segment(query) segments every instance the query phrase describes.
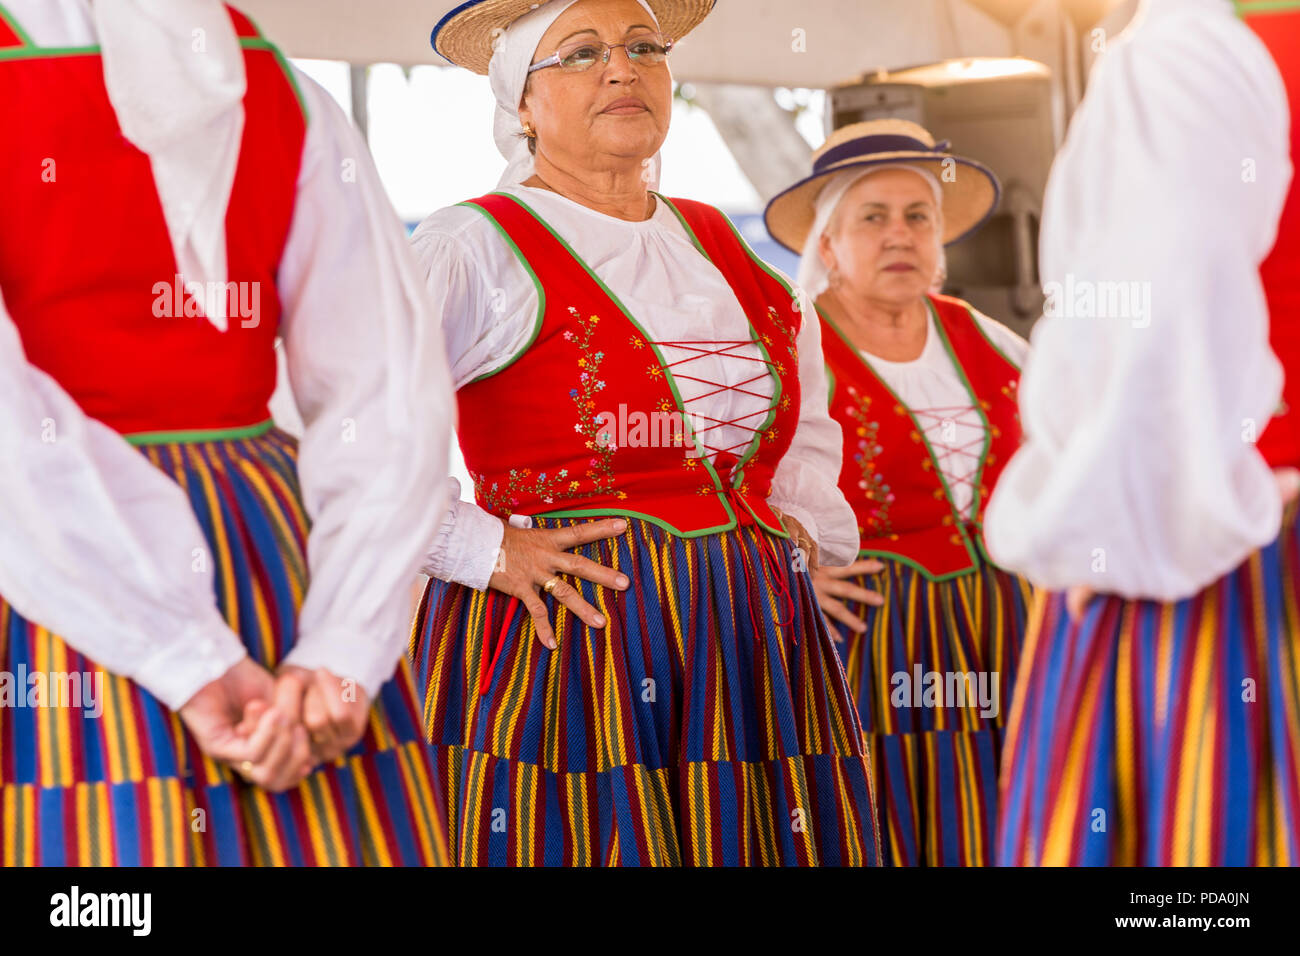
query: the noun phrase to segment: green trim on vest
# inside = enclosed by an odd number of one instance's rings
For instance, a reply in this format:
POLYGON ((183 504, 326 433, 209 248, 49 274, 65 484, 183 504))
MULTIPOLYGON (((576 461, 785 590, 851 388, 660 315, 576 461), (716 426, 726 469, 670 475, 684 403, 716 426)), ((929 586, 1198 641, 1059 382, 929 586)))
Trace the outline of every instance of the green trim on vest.
POLYGON ((862 549, 858 555, 858 559, 869 558, 894 561, 912 568, 928 581, 937 583, 951 580, 976 573, 979 569, 977 565, 940 575, 936 575, 918 563, 915 559, 907 557, 898 553, 885 550, 862 549))
MULTIPOLYGON (((927 451, 934 466, 934 472, 941 484, 958 534, 971 562, 971 567, 944 575, 936 576, 913 560, 892 552, 862 548, 858 557, 885 557, 903 561, 923 574, 928 580, 939 581, 976 571, 981 558, 988 559, 978 538, 973 542, 966 529, 966 522, 955 506, 953 492, 941 469, 939 460, 924 430, 916 419, 910 407, 874 369, 839 326, 818 306, 817 313, 843 342, 853 355, 906 412, 927 451)), ((981 405, 952 349, 932 302, 927 295, 925 302, 946 352, 959 374, 961 381, 985 427, 985 439, 973 487, 978 488, 992 440, 991 427, 981 405)), ((974 510, 979 513, 978 494, 971 499, 974 510)))
POLYGON ((253 425, 228 428, 162 431, 127 434, 122 436, 127 442, 135 446, 166 444, 180 444, 231 441, 261 436, 272 430, 275 426, 274 420, 269 418, 253 425))
MULTIPOLYGON (((75 47, 43 47, 37 46, 1 4, 0 15, 23 41, 23 46, 0 49, 0 62, 8 60, 54 58, 60 57, 101 55, 102 49, 99 44, 75 47)), ((294 92, 304 119, 309 121, 310 115, 303 92, 289 63, 279 48, 265 37, 259 27, 248 18, 259 35, 255 37, 237 37, 242 50, 265 50, 273 55, 294 92)))
POLYGON ((97 56, 101 53, 99 45, 85 47, 15 47, 0 49, 0 62, 27 59, 41 59, 61 57, 88 56, 97 56))
POLYGON ((293 90, 306 124, 310 121, 310 114, 303 91, 300 86, 290 64, 279 47, 262 37, 256 38, 241 38, 241 46, 245 49, 259 49, 268 51, 272 53, 293 90))
MULTIPOLYGON (((631 509, 608 508, 604 509, 567 509, 543 512, 532 516, 542 518, 603 519, 614 517, 638 519, 650 523, 679 538, 690 539, 737 530, 739 526, 732 510, 728 507, 728 513, 733 517, 729 524, 687 532, 681 530, 661 518, 631 509)), ((782 532, 778 535, 783 538, 788 538, 788 534, 782 532)), ((719 499, 726 505, 725 499, 719 499)))
MULTIPOLYGON (((36 46, 30 36, 16 19, 4 5, 0 3, 0 20, 4 21, 17 36, 24 47, 31 47, 36 46)), ((21 48, 6 48, 9 49, 22 49, 21 48)))
POLYGON ((1237 14, 1241 17, 1254 14, 1262 14, 1279 13, 1291 11, 1300 11, 1300 0, 1235 0, 1234 6, 1237 14))
MULTIPOLYGON (((608 297, 651 348, 659 362, 665 369, 665 380, 671 391, 684 425, 690 432, 694 443, 695 435, 674 377, 658 347, 618 297, 558 233, 552 228, 548 222, 520 198, 503 192, 493 193, 517 204, 537 221, 566 251, 608 297)), ((714 484, 715 493, 729 520, 728 524, 691 532, 683 532, 659 519, 636 512, 612 509, 588 510, 561 510, 539 513, 538 517, 586 517, 594 514, 605 515, 621 514, 645 519, 679 537, 691 538, 733 530, 738 526, 739 521, 717 472, 707 456, 702 456, 701 460, 714 484)), ((784 529, 772 529, 753 515, 755 521, 768 532, 782 538, 790 537, 784 529)))
POLYGON ((984 330, 983 325, 975 314, 973 307, 967 304, 967 308, 975 325, 976 329, 992 349, 1000 355, 1005 361, 1019 372, 1022 371, 1021 365, 1009 356, 1006 353, 984 330))
MULTIPOLYGON (((754 435, 744 455, 739 458, 734 470, 733 488, 743 483, 745 465, 756 456, 761 446, 762 436, 776 419, 781 397, 784 391, 782 380, 779 375, 769 374, 774 384, 774 392, 768 414, 754 435)), ((793 299, 793 291, 749 246, 728 218, 722 215, 732 233, 751 260, 779 283, 793 299)), ((707 261, 712 262, 700 241, 684 216, 669 199, 656 192, 652 193, 673 212, 690 239, 707 261)), ((746 313, 746 320, 756 345, 769 367, 773 365, 770 354, 746 313)), ((773 532, 752 510, 748 509, 755 520, 766 529, 773 532)), ((798 367, 793 372, 798 378, 798 367)))
POLYGON ((470 384, 483 381, 503 372, 518 361, 534 344, 541 331, 547 306, 545 291, 541 282, 532 266, 507 231, 487 209, 472 202, 463 202, 458 205, 478 211, 492 224, 512 251, 535 285, 538 297, 538 309, 533 329, 526 343, 499 368, 485 373, 473 379, 470 384))

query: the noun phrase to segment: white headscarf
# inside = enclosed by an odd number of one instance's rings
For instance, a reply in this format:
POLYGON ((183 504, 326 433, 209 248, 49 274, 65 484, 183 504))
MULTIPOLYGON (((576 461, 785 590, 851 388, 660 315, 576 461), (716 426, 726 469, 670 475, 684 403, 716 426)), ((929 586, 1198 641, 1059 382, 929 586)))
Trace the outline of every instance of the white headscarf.
MULTIPOLYGON (((228 277, 225 220, 239 157, 243 130, 246 77, 242 51, 228 12, 219 0, 94 0, 90 7, 100 44, 107 93, 125 138, 149 157, 178 268, 185 283, 200 282, 205 290, 224 285, 228 277)), ((226 298, 223 294, 203 296, 204 313, 217 329, 227 330, 226 298)))
MULTIPOLYGON (((918 166, 901 162, 884 164, 864 169, 860 167, 846 170, 830 178, 818 195, 813 225, 806 240, 796 282, 800 289, 809 299, 814 300, 829 287, 829 270, 823 262, 820 252, 820 239, 827 230, 836 211, 847 193, 863 179, 888 169, 906 169, 924 178, 932 189, 941 224, 942 216, 942 188, 938 180, 930 171, 918 166)), ((939 267, 945 268, 943 245, 939 245, 939 267)))
MULTIPOLYGON (((489 79, 496 101, 493 135, 498 149, 508 161, 508 166, 499 183, 498 188, 518 185, 535 175, 535 163, 526 138, 521 135, 522 125, 518 111, 531 66, 539 44, 545 33, 576 0, 550 0, 510 24, 498 38, 489 67, 489 79)), ((650 164, 649 188, 657 190, 659 182, 659 156, 655 155, 650 164)), ((653 11, 644 0, 638 1, 658 28, 658 22, 653 11)))

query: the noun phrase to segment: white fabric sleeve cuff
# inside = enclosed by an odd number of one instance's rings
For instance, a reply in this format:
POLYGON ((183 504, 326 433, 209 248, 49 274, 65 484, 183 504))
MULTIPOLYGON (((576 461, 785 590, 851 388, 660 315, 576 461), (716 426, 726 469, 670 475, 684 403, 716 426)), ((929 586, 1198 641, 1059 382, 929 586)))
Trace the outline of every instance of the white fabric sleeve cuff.
POLYGON ((394 674, 405 650, 405 642, 395 647, 390 654, 360 653, 363 648, 369 651, 371 646, 362 639, 354 627, 312 632, 310 641, 300 641, 283 660, 283 664, 314 670, 324 668, 344 681, 354 680, 373 701, 381 688, 394 674))
POLYGON ((505 528, 503 522, 476 505, 459 499, 459 483, 450 478, 453 485, 452 499, 445 514, 433 547, 427 556, 422 571, 431 576, 481 591, 486 590, 496 567, 505 528))
POLYGON ((177 711, 207 684, 219 678, 246 656, 246 650, 235 635, 220 617, 193 623, 179 639, 168 643, 157 653, 148 658, 129 676, 173 711, 177 711))

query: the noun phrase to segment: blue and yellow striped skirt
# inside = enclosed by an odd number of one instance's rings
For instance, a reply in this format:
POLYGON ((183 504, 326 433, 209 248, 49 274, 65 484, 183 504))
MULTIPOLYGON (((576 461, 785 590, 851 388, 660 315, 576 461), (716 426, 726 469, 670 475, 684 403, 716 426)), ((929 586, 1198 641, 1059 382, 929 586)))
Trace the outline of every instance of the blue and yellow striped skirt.
POLYGON ((886 601, 881 607, 853 605, 868 629, 860 635, 839 622, 831 621, 874 761, 880 828, 887 863, 898 866, 989 865, 993 862, 998 770, 1003 734, 1031 593, 1028 583, 983 561, 970 573, 939 581, 931 580, 907 563, 886 558, 882 572, 847 579, 858 586, 880 593, 886 601))
MULTIPOLYGON (((0 600, 0 666, 10 674, 102 674, 102 714, 80 707, 0 707, 0 861, 5 865, 232 865, 434 864, 445 859, 431 755, 421 735, 411 670, 405 661, 376 699, 365 736, 346 756, 312 774, 294 790, 271 795, 203 756, 176 715, 128 679, 108 673, 0 600)), ((214 556, 216 603, 255 661, 273 668, 295 642, 297 614, 307 586, 305 551, 308 523, 298 489, 295 440, 273 429, 255 438, 143 446, 141 452, 185 489, 214 556)))
POLYGON ((998 852, 999 865, 1247 866, 1300 864, 1300 507, 1288 508, 1279 538, 1198 594, 1178 602, 1129 601, 1113 596, 1095 598, 1077 623, 1068 619, 1063 593, 1041 594, 1036 602, 1007 733, 998 852))
MULTIPOLYGON (((869 764, 854 708, 806 573, 797 570, 789 543, 752 527, 684 540, 641 519, 631 519, 623 535, 577 549, 577 553, 626 573, 633 585, 623 594, 571 580, 610 623, 594 631, 546 596, 559 645, 553 653, 538 642, 530 617, 516 601, 433 580, 426 593, 413 632, 413 655, 423 690, 425 729, 436 751, 448 809, 448 845, 461 865, 873 865, 879 861, 869 764), (484 654, 491 666, 480 694, 484 654)), ((561 527, 571 520, 541 520, 537 527, 561 527)))

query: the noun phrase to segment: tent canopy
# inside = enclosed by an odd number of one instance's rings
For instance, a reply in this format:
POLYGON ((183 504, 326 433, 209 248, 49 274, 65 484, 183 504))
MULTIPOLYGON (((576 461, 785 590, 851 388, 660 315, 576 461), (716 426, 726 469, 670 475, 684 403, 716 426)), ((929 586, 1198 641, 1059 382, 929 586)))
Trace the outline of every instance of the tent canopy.
MULTIPOLYGON (((713 13, 674 53, 673 68, 676 79, 774 86, 824 88, 876 69, 893 69, 955 57, 1011 55, 1010 31, 990 14, 960 0, 721 0, 713 13)), ((348 61, 353 63, 446 64, 429 46, 431 27, 461 0, 286 0, 236 0, 290 56, 348 61)))

